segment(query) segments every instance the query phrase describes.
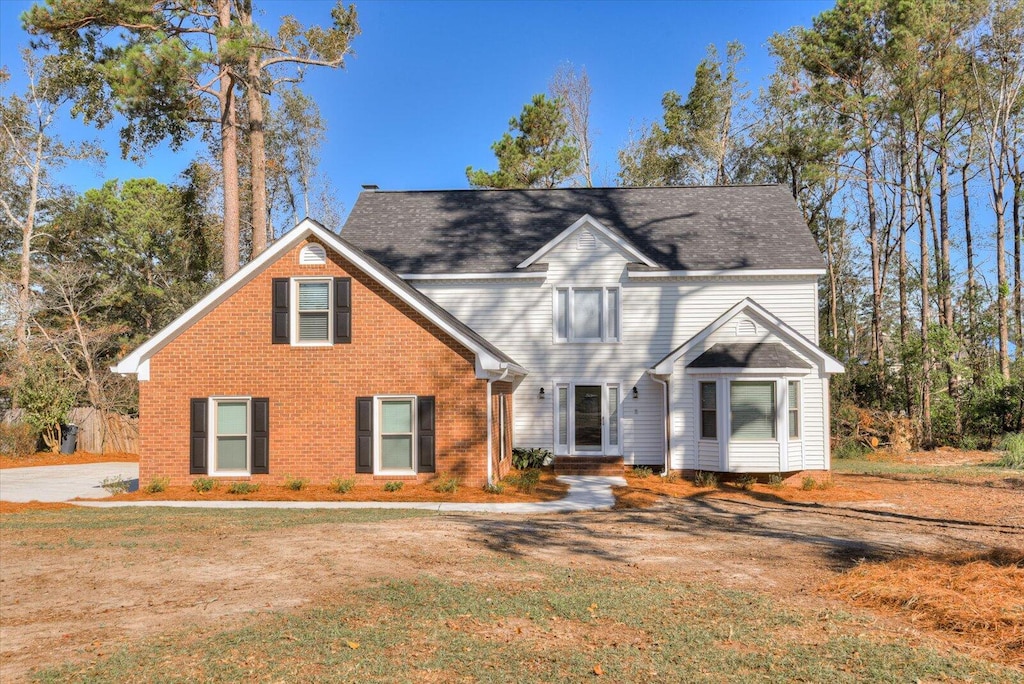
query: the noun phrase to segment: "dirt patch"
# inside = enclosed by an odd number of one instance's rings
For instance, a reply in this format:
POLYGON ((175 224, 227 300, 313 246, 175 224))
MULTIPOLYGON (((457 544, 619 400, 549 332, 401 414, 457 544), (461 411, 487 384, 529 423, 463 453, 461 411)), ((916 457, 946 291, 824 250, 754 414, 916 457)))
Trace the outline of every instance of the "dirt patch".
POLYGON ((0 469, 42 466, 77 465, 81 464, 111 462, 138 462, 139 458, 137 454, 118 453, 97 454, 81 451, 73 454, 63 454, 48 452, 38 452, 30 456, 18 457, 7 455, 0 455, 0 469))
POLYGON ((905 463, 917 465, 940 466, 969 465, 991 463, 998 459, 998 454, 989 451, 975 450, 964 450, 947 447, 941 447, 933 450, 905 451, 896 451, 881 449, 869 452, 864 456, 864 460, 879 462, 905 463))
POLYGON ((996 651, 1003 662, 1024 667, 1024 550, 996 549, 988 552, 948 554, 931 557, 904 558, 892 561, 859 565, 821 587, 826 594, 839 596, 856 605, 886 609, 906 617, 915 624, 923 624, 951 635, 967 644, 996 651))
POLYGON ((432 482, 418 483, 405 481, 399 490, 392 492, 385 491, 383 482, 356 485, 349 491, 343 494, 333 491, 326 485, 307 485, 296 491, 281 485, 262 484, 257 491, 244 494, 228 494, 229 482, 218 482, 216 488, 207 492, 199 492, 189 486, 170 486, 164 492, 150 493, 142 489, 105 498, 104 501, 217 501, 224 500, 257 501, 420 502, 499 503, 536 502, 563 499, 569 488, 567 484, 557 480, 554 472, 542 471, 539 481, 534 490, 528 493, 519 491, 514 486, 505 486, 502 493, 488 493, 481 488, 460 486, 455 492, 437 492, 432 482))

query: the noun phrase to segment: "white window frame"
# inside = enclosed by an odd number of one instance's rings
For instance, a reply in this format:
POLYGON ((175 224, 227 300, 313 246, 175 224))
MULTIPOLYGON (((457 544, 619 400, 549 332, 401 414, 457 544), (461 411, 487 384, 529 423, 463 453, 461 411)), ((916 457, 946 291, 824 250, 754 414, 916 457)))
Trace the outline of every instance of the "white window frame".
POLYGON ((622 311, 623 307, 622 290, 621 286, 567 286, 552 288, 552 322, 553 338, 556 343, 617 343, 622 341, 622 311), (595 338, 580 338, 575 336, 574 329, 573 313, 575 292, 579 291, 599 291, 599 324, 600 336, 595 338), (561 336, 558 324, 558 301, 560 292, 566 292, 566 336, 561 336), (614 325, 618 335, 614 337, 609 334, 609 291, 616 291, 617 308, 614 325))
POLYGON ((333 278, 320 276, 291 278, 290 309, 290 337, 292 346, 333 346, 334 306, 334 291, 333 278), (326 282, 328 286, 327 331, 327 339, 303 341, 299 339, 299 320, 300 316, 299 305, 299 283, 326 282))
POLYGON ((585 453, 589 455, 624 455, 624 436, 623 429, 624 383, 620 382, 582 379, 578 380, 563 380, 555 379, 552 384, 552 440, 555 455, 565 455, 585 453), (602 442, 600 451, 579 452, 575 444, 575 394, 577 386, 601 386, 601 402, 602 442), (618 394, 616 425, 618 443, 613 445, 609 443, 610 422, 608 389, 612 387, 617 388, 618 394), (559 444, 559 433, 561 425, 558 396, 560 388, 567 388, 566 415, 566 444, 559 444))
POLYGON ((803 396, 802 381, 789 379, 786 383, 786 430, 787 440, 791 442, 798 442, 802 440, 803 431, 802 420, 804 412, 803 408, 803 396), (789 409, 789 393, 793 385, 796 385, 797 401, 797 405, 795 409, 789 409), (792 427, 791 414, 795 410, 797 418, 796 422, 797 430, 796 435, 792 435, 792 427))
POLYGON ((720 397, 722 393, 719 381, 713 379, 697 379, 697 397, 696 401, 697 411, 697 424, 698 440, 709 443, 716 443, 719 441, 721 432, 721 414, 720 397), (703 433, 703 414, 705 410, 703 406, 702 387, 705 384, 711 384, 715 389, 715 404, 714 408, 716 437, 705 437, 703 433))
MULTIPOLYGON (((407 476, 416 474, 418 459, 418 416, 417 411, 418 399, 417 395, 375 395, 374 400, 374 474, 379 475, 407 476), (382 437, 386 434, 382 432, 381 408, 384 401, 408 401, 411 406, 411 469, 383 469, 382 464, 382 437)), ((390 434, 406 434, 404 433, 386 433, 390 434)))
POLYGON ((208 404, 208 423, 209 427, 208 444, 208 475, 216 477, 246 477, 251 475, 252 465, 252 397, 232 396, 209 397, 208 404), (217 438, 221 436, 230 437, 243 436, 239 434, 219 435, 217 428, 217 406, 221 403, 244 403, 246 407, 246 467, 244 471, 238 470, 221 471, 216 469, 219 462, 217 456, 217 438))

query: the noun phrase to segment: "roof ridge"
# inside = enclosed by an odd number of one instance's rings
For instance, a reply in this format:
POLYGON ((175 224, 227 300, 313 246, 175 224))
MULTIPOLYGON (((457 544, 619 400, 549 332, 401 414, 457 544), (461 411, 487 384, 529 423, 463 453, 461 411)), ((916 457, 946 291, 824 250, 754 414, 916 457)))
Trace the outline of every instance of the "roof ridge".
POLYGON ((693 185, 627 186, 562 187, 556 188, 463 188, 403 189, 371 189, 362 191, 368 194, 417 194, 450 193, 526 193, 614 191, 659 190, 701 189, 742 189, 760 187, 784 187, 784 183, 751 183, 745 184, 693 185))

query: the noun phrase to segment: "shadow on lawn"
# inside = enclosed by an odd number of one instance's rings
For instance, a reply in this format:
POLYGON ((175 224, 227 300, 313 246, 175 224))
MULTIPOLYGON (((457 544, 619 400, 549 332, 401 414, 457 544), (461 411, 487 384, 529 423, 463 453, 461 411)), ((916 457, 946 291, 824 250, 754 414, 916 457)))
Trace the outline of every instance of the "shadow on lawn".
POLYGON ((576 514, 564 514, 559 516, 527 519, 506 517, 464 517, 464 521, 476 530, 478 536, 470 538, 492 551, 516 557, 525 557, 528 550, 543 549, 557 550, 608 561, 624 562, 635 550, 630 544, 639 541, 638 537, 602 530, 597 526, 589 524, 594 519, 589 516, 604 515, 598 512, 584 515, 576 514), (628 553, 620 554, 619 549, 628 553))

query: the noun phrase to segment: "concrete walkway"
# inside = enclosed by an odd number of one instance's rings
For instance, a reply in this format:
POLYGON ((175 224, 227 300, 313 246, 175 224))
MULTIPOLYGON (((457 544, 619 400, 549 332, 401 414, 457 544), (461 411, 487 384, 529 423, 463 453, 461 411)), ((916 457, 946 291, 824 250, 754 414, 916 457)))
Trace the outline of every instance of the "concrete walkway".
POLYGON ((129 484, 129 491, 138 489, 138 464, 129 462, 105 462, 84 464, 0 469, 0 500, 11 502, 62 502, 79 497, 86 498, 109 497, 109 493, 100 486, 104 478, 114 478, 119 476, 129 484))
POLYGON ((16 502, 38 501, 49 502, 69 502, 79 506, 108 508, 119 507, 154 507, 238 509, 265 508, 293 509, 415 509, 442 512, 463 512, 537 514, 609 509, 615 504, 611 487, 626 484, 623 477, 577 476, 559 476, 559 480, 568 483, 570 487, 566 497, 555 501, 528 503, 387 502, 299 501, 246 501, 242 500, 202 501, 69 501, 75 498, 93 498, 110 496, 100 485, 103 478, 118 476, 129 482, 132 490, 138 488, 138 466, 134 463, 98 463, 66 466, 46 466, 0 470, 0 500, 16 502))

